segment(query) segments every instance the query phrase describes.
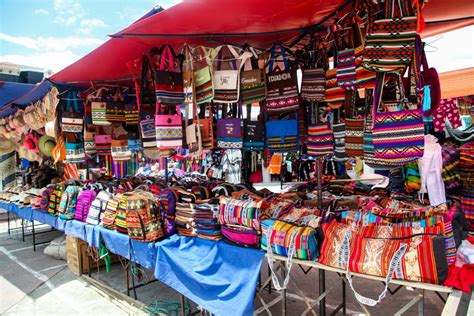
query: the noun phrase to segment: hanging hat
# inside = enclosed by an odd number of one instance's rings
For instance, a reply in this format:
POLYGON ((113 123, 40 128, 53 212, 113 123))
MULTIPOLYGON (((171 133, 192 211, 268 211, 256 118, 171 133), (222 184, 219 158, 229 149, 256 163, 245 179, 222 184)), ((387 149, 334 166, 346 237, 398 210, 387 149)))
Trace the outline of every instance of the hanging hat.
POLYGON ((54 137, 46 136, 48 135, 44 135, 42 136, 41 136, 38 142, 39 151, 44 155, 50 157, 52 157, 52 151, 56 145, 56 141, 54 137))
POLYGON ((23 146, 28 150, 30 150, 34 152, 39 152, 38 143, 38 139, 33 134, 29 134, 25 136, 23 142, 23 146))
POLYGON ((23 158, 31 162, 36 161, 40 162, 42 161, 42 157, 37 153, 39 152, 35 152, 31 150, 30 150, 23 146, 21 146, 18 151, 19 154, 21 158, 23 158))
POLYGON ((10 153, 15 150, 15 143, 9 139, 1 138, 0 139, 0 155, 5 155, 10 153))

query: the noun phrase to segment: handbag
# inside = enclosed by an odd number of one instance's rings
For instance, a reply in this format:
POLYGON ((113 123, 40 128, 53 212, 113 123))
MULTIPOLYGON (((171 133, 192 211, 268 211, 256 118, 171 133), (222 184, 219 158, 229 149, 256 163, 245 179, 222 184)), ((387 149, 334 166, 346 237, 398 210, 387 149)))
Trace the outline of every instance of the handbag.
POLYGON ((353 29, 349 30, 348 38, 349 40, 347 43, 345 40, 345 36, 339 36, 340 25, 334 25, 330 28, 334 31, 332 32, 337 53, 336 72, 336 77, 338 85, 343 88, 350 89, 355 89, 357 84, 356 75, 356 60, 354 45, 354 35, 352 32, 353 29))
POLYGON ((298 119, 288 119, 286 120, 273 120, 265 122, 266 141, 266 145, 268 150, 272 153, 277 152, 283 152, 298 151, 298 119))
POLYGON ((111 123, 121 123, 125 122, 125 105, 123 100, 123 96, 121 94, 120 89, 117 89, 115 94, 113 96, 109 96, 107 99, 106 106, 106 120, 111 123))
POLYGON ((297 226, 293 224, 278 220, 273 219, 269 219, 261 222, 262 230, 261 250, 262 248, 265 252, 270 245, 272 253, 283 256, 289 256, 293 242, 295 247, 294 256, 295 257, 302 260, 309 260, 313 261, 318 258, 319 254, 316 236, 314 228, 308 227, 297 226))
MULTIPOLYGON (((424 123, 422 117, 422 111, 420 108, 414 109, 403 109, 400 111, 379 113, 381 98, 383 91, 384 80, 385 74, 377 74, 377 85, 372 109, 374 120, 372 134, 373 134, 374 156, 377 159, 383 159, 393 164, 400 165, 416 160, 422 157, 424 152, 424 123)), ((401 108, 406 105, 404 98, 403 85, 399 75, 398 85, 400 93, 401 108)))
POLYGON ((232 118, 226 118, 226 106, 223 107, 222 112, 223 118, 217 119, 217 136, 218 148, 242 148, 243 144, 243 123, 241 117, 241 106, 239 103, 237 106, 238 117, 232 118))
POLYGON ((307 46, 307 51, 305 59, 305 69, 303 69, 301 92, 302 99, 315 102, 325 100, 326 81, 325 83, 325 69, 327 69, 328 63, 326 52, 323 43, 315 41, 307 46))
POLYGON ((160 113, 162 105, 157 103, 155 119, 156 143, 157 147, 161 149, 170 149, 182 146, 183 144, 183 129, 182 120, 181 109, 179 105, 175 106, 175 112, 173 115, 169 110, 169 113, 167 114, 160 113))
POLYGON ((404 68, 409 65, 412 59, 415 43, 415 39, 417 24, 417 18, 411 9, 411 3, 406 0, 387 0, 385 3, 384 17, 373 21, 369 25, 369 29, 366 38, 363 65, 367 70, 378 72, 393 72, 404 68))
POLYGON ((97 154, 102 156, 111 154, 111 135, 106 134, 103 128, 99 128, 98 132, 94 135, 94 137, 96 149, 97 154))
MULTIPOLYGON (((264 125, 263 120, 251 120, 251 109, 252 105, 247 104, 247 118, 244 122, 244 131, 243 148, 246 150, 264 150, 264 136, 265 134, 264 129, 264 125)), ((262 116, 260 112, 259 117, 262 116)))
POLYGON ((234 47, 230 45, 225 45, 217 47, 217 62, 215 65, 213 73, 214 93, 214 101, 220 103, 235 103, 239 101, 240 83, 240 75, 241 57, 234 47), (231 54, 230 59, 224 58, 223 54, 225 47, 231 54), (222 61, 228 62, 230 70, 223 70, 222 61))
POLYGON ((258 67, 258 58, 257 54, 253 48, 249 46, 249 50, 252 55, 244 64, 244 69, 240 75, 240 89, 241 99, 243 104, 250 104, 263 101, 266 97, 267 91, 264 71, 258 67))
POLYGON ((200 59, 204 61, 204 67, 201 63, 200 67, 196 66, 197 70, 194 71, 194 82, 196 103, 200 104, 212 101, 214 97, 214 87, 213 83, 212 70, 209 64, 210 55, 211 55, 213 51, 202 46, 196 49, 197 51, 201 50, 204 56, 199 56, 200 59))
POLYGON ((202 104, 199 116, 199 122, 201 137, 201 141, 203 149, 210 149, 214 148, 215 140, 214 123, 212 113, 212 106, 210 106, 210 117, 208 118, 204 118, 205 112, 205 106, 206 105, 202 104))
POLYGON ((80 139, 80 135, 79 134, 77 138, 75 134, 67 134, 66 137, 66 146, 65 144, 66 152, 66 162, 72 164, 76 164, 83 163, 86 161, 86 157, 83 143, 80 139))
MULTIPOLYGON (((170 45, 166 44, 161 47, 160 52, 159 59, 156 63, 157 68, 154 72, 155 92, 157 102, 163 105, 179 105, 183 103, 185 99, 183 88, 183 75, 180 69, 176 69, 179 67, 179 61, 170 45), (178 65, 178 67, 174 66, 178 65)), ((152 58, 156 57, 156 54, 152 54, 152 58)))
POLYGON ((105 88, 101 88, 90 94, 88 98, 91 102, 91 107, 92 123, 95 125, 110 125, 111 123, 107 121, 106 116, 106 111, 105 88))
POLYGON ((333 132, 331 128, 330 117, 332 117, 332 114, 328 115, 325 123, 317 123, 319 120, 319 110, 317 106, 313 103, 312 119, 316 121, 315 124, 311 124, 308 128, 307 151, 308 155, 313 156, 321 156, 333 153, 334 149, 334 141, 333 132))
POLYGON ((300 107, 299 100, 296 69, 289 69, 289 65, 286 56, 286 49, 280 44, 280 53, 285 66, 285 70, 281 70, 277 65, 274 70, 274 65, 276 45, 273 45, 271 49, 267 78, 267 88, 266 111, 271 112, 289 112, 297 110, 300 107))
POLYGON ((192 50, 189 46, 185 44, 183 48, 182 54, 184 55, 183 67, 183 83, 184 103, 187 104, 194 102, 194 97, 195 93, 194 84, 193 59, 192 50))
POLYGON ((240 200, 224 196, 220 196, 219 201, 219 211, 218 220, 220 224, 225 225, 229 224, 236 225, 240 225, 260 231, 260 220, 261 222, 260 214, 261 210, 269 204, 263 200, 256 201, 250 200, 240 200))
POLYGON ((142 59, 142 72, 141 77, 139 99, 140 103, 139 104, 140 120, 139 125, 141 141, 143 148, 157 148, 156 136, 155 121, 156 94, 152 92, 154 88, 154 81, 152 76, 148 57, 145 54, 142 59))
POLYGON ((94 126, 85 126, 84 129, 84 147, 86 155, 87 155, 91 156, 96 154, 97 153, 95 141, 96 130, 94 126))
POLYGON ((83 114, 81 109, 79 109, 78 98, 77 94, 73 92, 69 92, 66 107, 62 114, 61 127, 63 132, 78 133, 82 133, 83 129, 83 114))
POLYGON ((112 130, 111 147, 111 152, 112 160, 117 161, 127 161, 132 159, 132 153, 128 145, 128 141, 127 132, 120 126, 123 132, 119 135, 116 135, 117 131, 115 128, 112 130))
MULTIPOLYGON (((186 126, 186 143, 189 150, 190 155, 198 156, 202 155, 201 129, 200 126, 200 122, 197 111, 197 106, 193 101, 193 116, 192 123, 186 126)), ((186 104, 186 111, 185 122, 189 122, 188 115, 189 104, 186 104)))
POLYGON ((345 99, 345 89, 338 85, 337 76, 337 69, 335 68, 326 71, 325 76, 326 81, 325 82, 325 100, 327 104, 330 108, 337 109, 341 107, 344 103, 345 99))

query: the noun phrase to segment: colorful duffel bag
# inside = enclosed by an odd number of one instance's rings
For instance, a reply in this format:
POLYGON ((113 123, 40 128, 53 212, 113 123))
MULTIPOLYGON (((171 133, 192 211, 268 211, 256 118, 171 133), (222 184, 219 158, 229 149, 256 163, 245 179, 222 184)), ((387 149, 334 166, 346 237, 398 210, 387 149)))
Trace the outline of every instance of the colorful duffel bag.
POLYGON ((316 236, 314 228, 310 227, 301 227, 279 220, 269 219, 262 222, 262 235, 261 248, 266 251, 269 244, 273 253, 278 255, 287 256, 291 253, 290 249, 294 246, 294 251, 293 256, 299 259, 314 261, 319 255, 316 236))
POLYGON ((409 65, 412 59, 415 45, 417 22, 417 16, 411 11, 411 2, 406 0, 387 0, 385 3, 384 17, 382 18, 373 20, 369 25, 369 29, 366 38, 363 62, 364 67, 368 70, 378 72, 390 72, 397 71, 404 68, 409 65))
POLYGON ((233 225, 230 224, 226 225, 221 225, 221 232, 224 237, 224 241, 228 243, 240 246, 251 248, 259 248, 260 246, 261 235, 257 230, 243 226, 239 225, 233 225))
POLYGON ((180 69, 176 70, 175 65, 179 63, 171 45, 165 44, 161 48, 159 60, 155 60, 157 70, 154 71, 155 92, 157 103, 164 105, 169 105, 174 106, 184 103, 185 97, 183 87, 183 75, 180 69))
POLYGON ((103 210, 103 215, 101 219, 101 222, 104 227, 113 230, 115 230, 116 226, 115 227, 115 222, 117 210, 119 207, 119 205, 124 198, 124 194, 119 193, 109 200, 108 201, 104 211, 103 210))
POLYGON ((128 233, 131 239, 133 239, 145 242, 151 242, 163 237, 164 235, 162 220, 162 209, 161 205, 152 192, 138 192, 128 197, 126 203, 126 221, 128 233))
MULTIPOLYGON (((393 165, 402 165, 418 159, 422 157, 424 153, 424 132, 423 111, 419 107, 416 109, 405 109, 393 112, 388 112, 378 113, 380 106, 384 80, 384 74, 380 72, 377 76, 376 90, 374 94, 373 117, 373 128, 372 133, 373 137, 374 155, 375 159, 381 159, 393 165)), ((398 85, 401 96, 399 108, 405 106, 404 99, 403 86, 399 75, 398 85)))
POLYGON ((86 222, 90 208, 98 193, 94 190, 83 190, 80 194, 77 200, 76 207, 75 215, 75 219, 80 221, 82 222, 86 222))
POLYGON ((98 193, 96 197, 93 201, 87 215, 86 223, 93 225, 97 225, 102 222, 101 221, 103 217, 103 213, 105 210, 109 200, 113 198, 113 194, 107 191, 103 190, 98 193))
POLYGON ((65 189, 65 185, 63 184, 58 184, 53 190, 50 195, 49 198, 48 209, 48 213, 55 216, 58 214, 58 210, 62 195, 65 189))
POLYGON ((260 223, 261 219, 260 214, 262 208, 267 207, 268 203, 262 200, 258 201, 248 200, 242 200, 231 198, 232 197, 221 196, 219 206, 219 215, 218 219, 221 224, 225 225, 227 224, 240 225, 260 231, 260 223))
POLYGON ((271 112, 291 112, 299 109, 300 105, 299 99, 297 79, 296 69, 289 69, 289 65, 286 56, 286 49, 280 45, 280 52, 284 62, 285 70, 281 70, 278 68, 274 69, 275 49, 275 44, 271 50, 270 60, 268 69, 269 69, 267 76, 267 88, 266 111, 271 112))
POLYGON ((74 185, 69 185, 65 190, 62 195, 58 209, 58 214, 59 218, 67 220, 75 218, 75 214, 77 201, 78 196, 81 191, 81 187, 74 185))

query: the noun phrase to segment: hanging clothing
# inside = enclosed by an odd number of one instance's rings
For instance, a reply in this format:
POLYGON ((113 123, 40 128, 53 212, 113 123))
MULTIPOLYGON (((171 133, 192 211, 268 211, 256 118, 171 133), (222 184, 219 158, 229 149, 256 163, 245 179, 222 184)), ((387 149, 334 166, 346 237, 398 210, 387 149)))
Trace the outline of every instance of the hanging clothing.
POLYGON ((236 184, 241 183, 241 176, 242 170, 241 172, 242 153, 240 149, 226 149, 222 162, 222 168, 225 174, 225 181, 229 183, 236 184))
POLYGON ((442 99, 440 104, 434 115, 433 121, 434 125, 434 132, 442 132, 445 128, 446 123, 446 119, 448 120, 453 128, 458 128, 462 126, 461 118, 459 112, 457 105, 456 99, 442 99))
POLYGON ((442 176, 442 169, 443 165, 442 160, 442 150, 437 138, 432 135, 425 135, 425 140, 424 155, 418 162, 421 181, 421 187, 419 191, 419 199, 422 201, 423 194, 428 193, 431 206, 437 206, 443 203, 446 203, 446 199, 444 182, 442 176))

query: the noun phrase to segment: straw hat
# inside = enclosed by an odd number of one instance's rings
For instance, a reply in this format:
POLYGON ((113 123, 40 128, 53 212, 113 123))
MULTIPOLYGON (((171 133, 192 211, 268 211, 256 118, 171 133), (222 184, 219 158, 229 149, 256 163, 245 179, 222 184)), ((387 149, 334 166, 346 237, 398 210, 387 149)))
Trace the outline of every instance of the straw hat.
POLYGON ((42 159, 38 152, 35 152, 26 148, 23 146, 21 146, 18 152, 20 156, 21 157, 29 161, 36 161, 41 162, 42 160, 42 159))
POLYGON ((5 155, 10 153, 15 150, 15 144, 12 140, 4 138, 0 138, 0 155, 5 155))
POLYGON ((56 141, 54 137, 44 135, 42 136, 41 136, 38 142, 39 151, 44 155, 50 157, 52 157, 52 151, 56 145, 56 141))
POLYGON ((39 152, 38 143, 38 138, 32 134, 29 134, 25 136, 23 142, 23 147, 24 147, 28 150, 32 151, 36 153, 39 152))

